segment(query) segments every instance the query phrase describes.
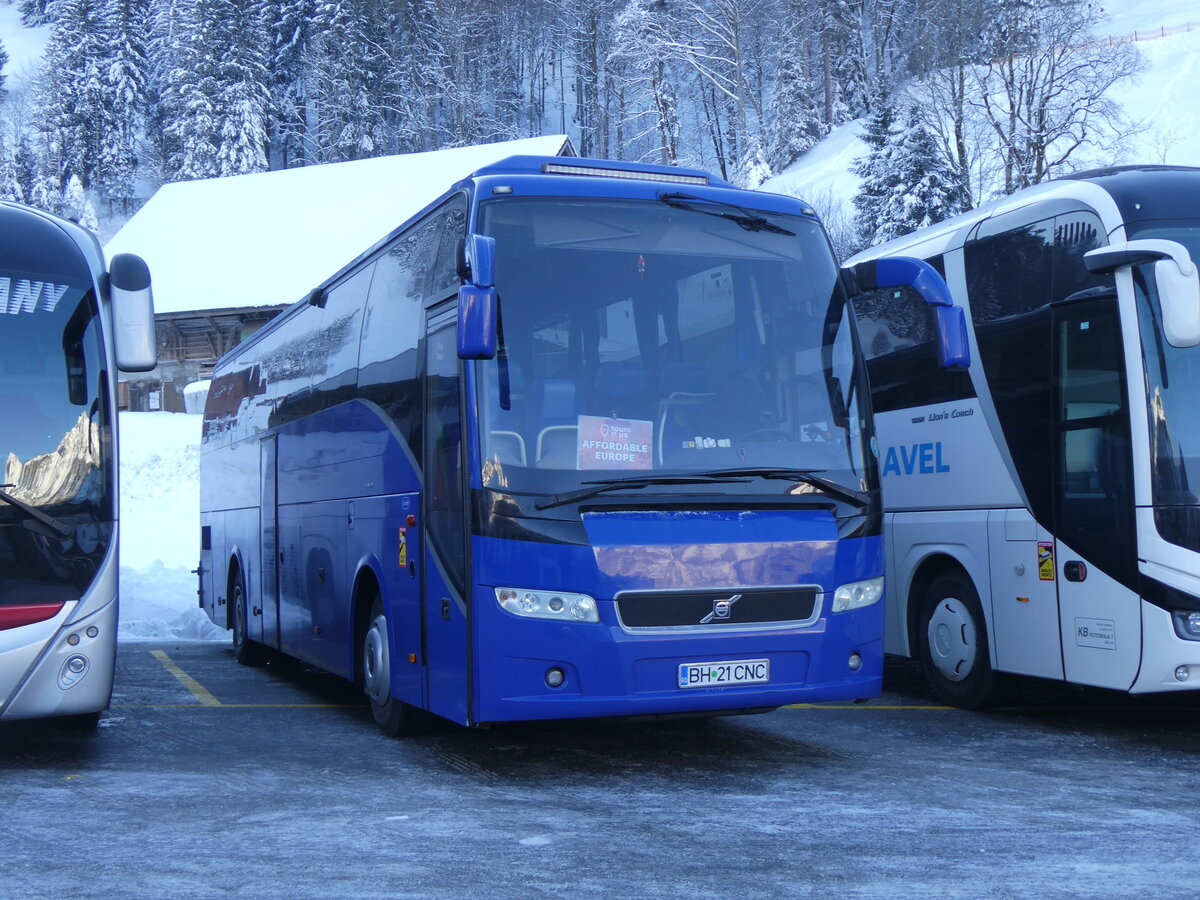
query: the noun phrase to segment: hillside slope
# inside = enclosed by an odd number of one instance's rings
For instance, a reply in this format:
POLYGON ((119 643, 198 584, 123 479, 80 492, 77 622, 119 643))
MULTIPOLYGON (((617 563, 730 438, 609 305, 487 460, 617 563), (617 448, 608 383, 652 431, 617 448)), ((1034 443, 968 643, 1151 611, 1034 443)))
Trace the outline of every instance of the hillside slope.
MULTIPOLYGON (((1146 64, 1136 81, 1118 85, 1110 95, 1119 103, 1130 121, 1140 123, 1141 129, 1117 153, 1089 152, 1078 157, 1078 166, 1087 168, 1120 164, 1144 163, 1200 166, 1200 96, 1196 85, 1200 84, 1200 8, 1186 0, 1112 0, 1104 6, 1109 15, 1106 33, 1099 38, 1128 39, 1137 32, 1136 44, 1146 64)), ((858 179, 850 170, 855 158, 865 155, 868 149, 859 138, 861 121, 844 125, 782 173, 766 181, 761 189, 804 198, 819 211, 834 232, 854 215, 850 201, 858 189, 858 179)))

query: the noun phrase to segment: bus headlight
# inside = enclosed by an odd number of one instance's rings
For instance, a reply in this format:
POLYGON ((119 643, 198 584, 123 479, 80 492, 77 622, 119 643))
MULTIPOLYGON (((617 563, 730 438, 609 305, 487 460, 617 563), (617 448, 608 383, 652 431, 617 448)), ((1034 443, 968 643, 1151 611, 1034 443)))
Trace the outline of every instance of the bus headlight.
POLYGON ((495 592, 499 605, 508 612, 524 617, 585 622, 599 622, 598 608, 595 600, 588 595, 575 593, 507 588, 496 588, 495 592))
POLYGON ((884 577, 879 577, 840 586, 834 593, 832 612, 839 612, 851 610, 868 606, 877 602, 882 598, 884 587, 884 577))

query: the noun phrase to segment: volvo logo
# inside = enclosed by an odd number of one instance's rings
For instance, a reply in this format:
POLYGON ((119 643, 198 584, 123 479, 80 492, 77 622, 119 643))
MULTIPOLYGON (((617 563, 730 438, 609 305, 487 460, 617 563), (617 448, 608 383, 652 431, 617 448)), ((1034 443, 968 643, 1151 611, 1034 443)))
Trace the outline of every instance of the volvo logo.
POLYGON ((719 599, 713 601, 713 608, 711 612, 702 619, 699 624, 706 624, 716 621, 725 621, 730 619, 732 612, 732 606, 743 596, 739 594, 728 598, 719 599))

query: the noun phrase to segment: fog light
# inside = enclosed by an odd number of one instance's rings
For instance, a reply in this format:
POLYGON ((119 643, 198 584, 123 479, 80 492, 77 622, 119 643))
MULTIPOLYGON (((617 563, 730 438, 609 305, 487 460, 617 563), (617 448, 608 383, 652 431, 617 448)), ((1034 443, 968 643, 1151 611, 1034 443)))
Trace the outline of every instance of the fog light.
POLYGON ((75 646, 79 644, 80 640, 78 634, 71 633, 67 638, 67 643, 71 646, 75 646))
POLYGON ((563 684, 565 679, 565 674, 561 668, 553 667, 546 671, 545 680, 547 685, 553 688, 557 688, 563 684))
POLYGON ((1190 668, 1185 665, 1180 665, 1175 669, 1174 674, 1175 679, 1179 682, 1186 682, 1190 676, 1190 668))
POLYGON ((77 674, 83 672, 87 665, 86 660, 80 656, 73 656, 68 661, 67 665, 71 672, 77 674))
POLYGON ((852 652, 849 658, 848 665, 850 670, 856 672, 862 667, 862 660, 861 655, 857 652, 852 652))
POLYGON ((99 630, 97 626, 92 625, 87 628, 86 633, 89 638, 95 638, 99 635, 99 630))

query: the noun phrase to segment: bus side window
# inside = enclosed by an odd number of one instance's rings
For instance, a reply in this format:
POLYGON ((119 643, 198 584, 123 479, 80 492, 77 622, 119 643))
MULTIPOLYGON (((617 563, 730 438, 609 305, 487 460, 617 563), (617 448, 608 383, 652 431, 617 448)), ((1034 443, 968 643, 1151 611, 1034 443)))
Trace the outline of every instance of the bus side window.
POLYGON ((1095 287, 1112 285, 1113 280, 1112 274, 1093 274, 1086 267, 1083 260, 1084 254, 1107 243, 1102 222, 1093 214, 1084 211, 1057 216, 1054 221, 1053 259, 1052 268, 1052 300, 1062 300, 1079 291, 1095 287))
POLYGON ((913 288, 906 287, 862 293, 853 299, 853 308, 858 321, 862 350, 866 358, 873 405, 875 413, 967 399, 975 395, 968 373, 964 370, 943 370, 939 364, 936 342, 937 334, 934 310, 913 288))
POLYGON ((406 439, 414 458, 419 457, 421 441, 421 394, 418 344, 423 322, 423 303, 437 245, 438 225, 436 219, 426 218, 394 239, 377 261, 367 301, 359 353, 358 396, 381 407, 406 439))
POLYGON ((455 328, 449 324, 430 333, 427 339, 428 368, 426 381, 427 443, 425 458, 425 504, 428 534, 434 550, 438 555, 451 582, 460 592, 464 590, 466 571, 464 520, 464 490, 462 466, 462 425, 460 415, 459 366, 455 328))
POLYGON ((457 289, 462 284, 458 272, 458 260, 459 248, 466 235, 467 212, 464 198, 455 198, 436 215, 437 231, 436 243, 428 291, 428 299, 433 300, 441 299, 457 289))

